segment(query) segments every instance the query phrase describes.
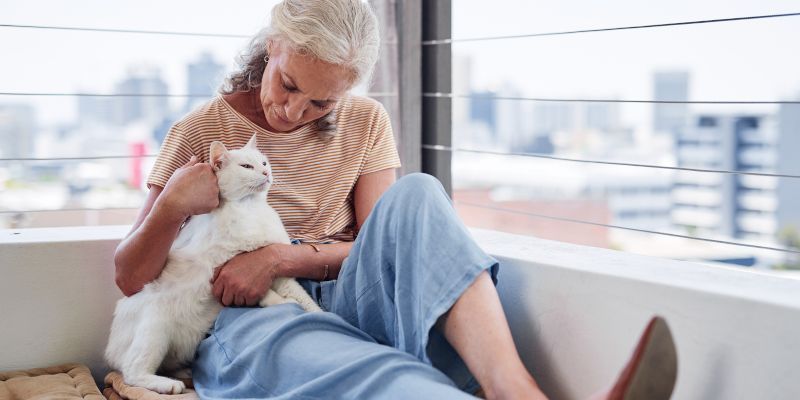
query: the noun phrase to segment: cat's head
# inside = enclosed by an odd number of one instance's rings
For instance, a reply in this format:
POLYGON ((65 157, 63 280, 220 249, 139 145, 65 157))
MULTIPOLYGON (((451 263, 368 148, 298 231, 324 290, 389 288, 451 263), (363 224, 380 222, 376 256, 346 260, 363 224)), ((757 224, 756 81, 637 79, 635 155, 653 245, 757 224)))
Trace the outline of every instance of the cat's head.
POLYGON ((220 141, 214 141, 210 147, 210 162, 216 173, 220 191, 220 197, 224 200, 235 201, 253 195, 265 196, 273 181, 271 167, 266 156, 257 149, 256 135, 254 134, 245 146, 236 150, 228 150, 220 141))

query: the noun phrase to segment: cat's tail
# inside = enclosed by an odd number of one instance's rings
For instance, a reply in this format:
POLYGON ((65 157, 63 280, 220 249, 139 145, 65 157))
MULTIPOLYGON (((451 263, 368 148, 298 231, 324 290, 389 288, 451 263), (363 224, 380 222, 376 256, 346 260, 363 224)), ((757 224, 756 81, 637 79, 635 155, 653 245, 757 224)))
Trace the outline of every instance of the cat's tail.
POLYGON ((297 279, 281 277, 273 281, 272 289, 276 292, 278 296, 288 300, 291 302, 297 302, 306 312, 321 312, 322 310, 314 300, 296 280, 297 279))

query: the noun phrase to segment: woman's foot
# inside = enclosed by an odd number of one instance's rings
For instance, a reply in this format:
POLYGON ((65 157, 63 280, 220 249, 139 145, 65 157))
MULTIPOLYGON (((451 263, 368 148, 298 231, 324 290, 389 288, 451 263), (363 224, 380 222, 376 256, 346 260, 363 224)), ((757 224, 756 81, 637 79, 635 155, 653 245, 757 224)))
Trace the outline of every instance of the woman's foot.
POLYGON ((669 327, 663 318, 657 316, 652 318, 642 335, 632 356, 613 386, 609 391, 592 396, 591 400, 666 400, 670 398, 677 376, 677 353, 669 327))
POLYGON ((485 391, 481 390, 476 396, 489 400, 502 399, 547 400, 547 398, 524 366, 520 363, 518 367, 511 370, 501 371, 496 369, 495 378, 491 387, 487 387, 485 391))

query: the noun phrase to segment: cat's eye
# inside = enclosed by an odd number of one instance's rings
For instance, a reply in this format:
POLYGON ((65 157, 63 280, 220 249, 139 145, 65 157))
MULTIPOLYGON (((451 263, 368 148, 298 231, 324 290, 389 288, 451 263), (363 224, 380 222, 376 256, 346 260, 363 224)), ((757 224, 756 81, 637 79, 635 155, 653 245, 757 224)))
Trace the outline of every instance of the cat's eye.
POLYGON ((262 165, 265 166, 268 164, 266 162, 262 162, 262 165))
POLYGON ((248 164, 240 164, 240 166, 248 169, 253 169, 254 167, 252 165, 248 164))

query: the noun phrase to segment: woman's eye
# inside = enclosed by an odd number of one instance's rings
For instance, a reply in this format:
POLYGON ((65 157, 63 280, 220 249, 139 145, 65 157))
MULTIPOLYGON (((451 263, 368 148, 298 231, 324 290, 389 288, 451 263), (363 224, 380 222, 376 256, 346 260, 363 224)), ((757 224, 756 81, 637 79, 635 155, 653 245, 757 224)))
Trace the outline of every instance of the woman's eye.
POLYGON ((240 164, 241 167, 249 169, 253 169, 254 167, 252 165, 248 164, 240 164))
POLYGON ((286 91, 293 92, 297 91, 297 88, 288 86, 285 82, 281 82, 281 83, 283 87, 286 91))

